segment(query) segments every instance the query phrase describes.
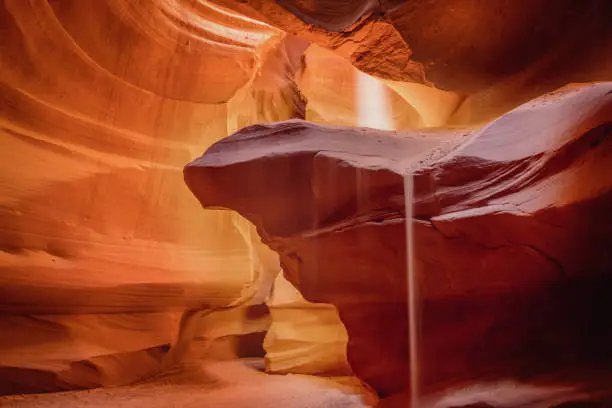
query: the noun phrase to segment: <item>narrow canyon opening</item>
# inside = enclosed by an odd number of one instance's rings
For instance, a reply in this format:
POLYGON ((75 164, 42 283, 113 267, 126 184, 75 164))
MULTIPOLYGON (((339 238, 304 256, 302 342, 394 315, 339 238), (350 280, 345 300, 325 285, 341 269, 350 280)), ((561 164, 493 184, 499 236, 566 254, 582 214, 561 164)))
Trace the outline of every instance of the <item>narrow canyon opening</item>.
POLYGON ((531 407, 612 406, 611 330, 605 316, 612 306, 612 172, 612 3, 606 0, 307 1, 297 0, 3 0, 0 11, 0 407, 185 407, 388 408, 531 407))

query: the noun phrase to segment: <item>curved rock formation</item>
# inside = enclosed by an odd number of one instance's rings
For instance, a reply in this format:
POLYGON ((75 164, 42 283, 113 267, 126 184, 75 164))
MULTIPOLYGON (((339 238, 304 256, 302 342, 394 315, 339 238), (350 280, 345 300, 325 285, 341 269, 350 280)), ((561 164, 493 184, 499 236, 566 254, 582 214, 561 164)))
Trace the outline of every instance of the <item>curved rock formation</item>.
POLYGON ((612 178, 607 170, 612 162, 612 83, 572 85, 523 105, 478 130, 391 132, 316 125, 299 121, 248 127, 210 147, 204 155, 184 168, 185 182, 205 207, 233 208, 254 223, 269 246, 279 253, 285 274, 309 301, 333 303, 338 309, 349 335, 348 356, 352 369, 384 397, 405 391, 408 381, 405 228, 403 174, 414 173, 416 269, 420 299, 422 388, 429 391, 473 378, 488 379, 523 378, 565 370, 593 369, 604 363, 612 332, 593 316, 610 306, 612 220, 608 211, 612 198, 612 178))
MULTIPOLYGON (((278 255, 262 242, 253 224, 234 213, 234 219, 239 231, 245 236, 245 241, 249 244, 252 262, 252 279, 257 285, 257 295, 249 302, 250 308, 237 309, 216 317, 214 322, 200 322, 209 327, 203 331, 208 338, 218 338, 231 333, 238 334, 261 334, 254 339, 264 339, 261 343, 261 356, 265 356, 265 371, 272 373, 288 373, 343 376, 352 374, 346 359, 347 336, 337 311, 332 305, 307 302, 296 288, 291 285, 283 276, 278 255), (228 313, 242 314, 242 318, 228 318, 228 313), (215 336, 214 331, 220 332, 215 336)), ((234 346, 240 357, 241 343, 234 346)))
MULTIPOLYGON (((343 349, 347 339, 333 305, 308 302, 297 295, 280 302, 280 283, 268 308, 262 306, 280 266, 276 255, 261 243, 251 224, 245 236, 230 211, 203 211, 183 182, 182 167, 229 133, 239 134, 211 150, 246 146, 248 162, 222 167, 212 199, 239 209, 255 223, 269 245, 281 254, 288 278, 310 300, 337 304, 350 333, 349 357, 354 370, 385 395, 404 388, 404 309, 403 253, 398 249, 387 267, 377 258, 401 244, 401 216, 401 166, 442 146, 430 161, 418 166, 418 238, 423 244, 420 269, 427 272, 424 312, 432 326, 423 328, 426 337, 444 338, 448 313, 458 315, 455 333, 484 330, 492 318, 508 312, 501 321, 521 320, 526 308, 538 309, 549 326, 529 326, 518 333, 548 329, 558 322, 535 291, 524 299, 482 297, 449 301, 450 295, 480 286, 490 267, 510 258, 512 262, 499 268, 499 282, 524 284, 538 274, 513 272, 521 262, 552 277, 598 263, 606 224, 573 221, 597 215, 607 187, 605 177, 590 178, 589 157, 580 146, 592 137, 598 160, 605 156, 606 141, 598 142, 600 116, 586 112, 608 97, 594 95, 608 85, 596 85, 529 112, 528 105, 496 119, 524 102, 573 81, 612 80, 612 3, 606 0, 519 0, 491 5, 488 0, 354 0, 48 0, 4 0, 0 5, 0 332, 12 335, 0 337, 0 393, 35 392, 123 384, 151 375, 176 343, 179 326, 201 311, 230 305, 255 276, 265 276, 252 305, 190 321, 184 354, 195 360, 230 345, 230 355, 262 356, 266 329, 267 370, 275 372, 342 373, 349 371, 343 349), (384 128, 413 131, 413 139, 369 138, 373 131, 287 123, 250 128, 255 123, 305 119, 323 124, 364 125, 364 113, 380 110, 385 99, 391 116, 384 128), (418 128, 490 123, 486 129, 422 131, 418 128), (556 194, 551 190, 576 178, 590 183, 556 194), (454 259, 468 259, 470 272, 448 281, 459 266, 454 259), (560 229, 583 241, 569 242, 566 235, 540 243, 533 237, 556 236, 560 229), (383 266, 393 272, 391 281, 379 283, 374 271, 383 266), (322 143, 336 150, 340 162, 318 153, 322 143), (371 308, 354 308, 355 295, 363 292, 371 308), (376 84, 382 99, 370 98, 362 84, 376 84), (562 129, 569 138, 556 140, 545 129, 562 129), (503 240, 481 227, 482 221, 502 231, 503 240), (345 271, 354 259, 364 260, 350 277, 345 271), (449 260, 428 258, 432 247, 449 260), (574 258, 574 246, 583 243, 582 258, 574 258), (459 156, 437 157, 455 147, 459 156), (379 332, 389 332, 383 348, 379 332), (566 201, 543 202, 552 195, 566 201)), ((467 370, 479 376, 498 349, 458 342, 435 372, 424 372, 424 381, 437 384, 444 378, 460 379, 467 370), (483 362, 465 369, 467 358, 483 362)), ((571 347, 578 341, 570 323, 557 327, 571 347)), ((424 360, 442 348, 425 341, 424 360)), ((576 296, 574 316, 585 311, 582 296, 576 296)))
POLYGON ((153 372, 175 337, 184 308, 222 306, 233 301, 250 278, 251 254, 227 212, 203 213, 182 180, 182 166, 216 140, 241 127, 264 120, 281 120, 304 116, 304 105, 293 80, 304 47, 274 28, 204 2, 174 1, 134 2, 130 0, 82 1, 8 0, 0 5, 0 304, 2 333, 14 333, 0 339, 0 393, 34 392, 126 383, 153 372))
POLYGON ((358 68, 377 77, 400 82, 416 82, 464 95, 467 99, 453 119, 453 123, 461 124, 485 122, 529 100, 572 82, 612 80, 612 62, 609 51, 612 46, 612 30, 608 22, 612 16, 612 4, 605 0, 572 1, 524 0, 491 4, 486 0, 447 0, 435 2, 419 0, 382 0, 373 5, 371 0, 347 1, 260 0, 244 2, 229 0, 212 0, 217 4, 233 9, 332 50, 349 60, 358 68))
POLYGON ((328 304, 307 302, 296 288, 281 274, 276 280, 272 297, 267 303, 271 314, 271 324, 264 342, 264 347, 266 351, 266 371, 272 373, 294 373, 333 376, 344 376, 353 375, 346 358, 346 350, 348 339, 346 331, 339 317, 336 308, 328 304))

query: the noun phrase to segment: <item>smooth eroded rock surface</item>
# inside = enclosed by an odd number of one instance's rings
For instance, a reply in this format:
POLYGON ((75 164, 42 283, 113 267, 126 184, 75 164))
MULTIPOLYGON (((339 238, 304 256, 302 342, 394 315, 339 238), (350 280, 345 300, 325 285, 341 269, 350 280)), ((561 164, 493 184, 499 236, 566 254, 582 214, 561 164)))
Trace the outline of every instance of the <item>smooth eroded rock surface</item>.
MULTIPOLYGON (((304 103, 293 79, 306 43, 269 26, 206 2, 178 1, 134 2, 130 0, 84 1, 9 0, 0 4, 0 285, 0 393, 38 392, 128 383, 154 372, 176 337, 183 310, 223 306, 235 300, 252 277, 253 255, 229 212, 204 212, 183 182, 182 167, 213 142, 246 125, 263 121, 304 117, 304 103)), ((228 316, 212 331, 210 321, 197 325, 210 336, 239 336, 266 328, 241 323, 245 310, 228 316)))
POLYGON ((353 370, 383 397, 405 391, 408 381, 406 278, 406 255, 403 174, 414 173, 415 195, 413 224, 419 303, 421 385, 425 391, 472 379, 528 378, 564 370, 591 370, 605 363, 607 345, 612 334, 599 314, 610 306, 612 220, 609 213, 612 197, 611 155, 612 83, 571 85, 523 105, 478 130, 394 132, 317 125, 296 121, 248 127, 210 147, 203 156, 185 167, 185 182, 204 206, 232 208, 253 222, 267 244, 279 254, 285 274, 309 301, 335 304, 349 334, 348 358, 353 370))
MULTIPOLYGON (((612 30, 608 22, 612 17, 612 4, 605 0, 592 0, 577 2, 570 0, 520 0, 492 5, 486 0, 446 0, 434 2, 424 0, 354 1, 252 0, 244 3, 231 0, 212 0, 217 4, 240 12, 336 52, 362 71, 383 79, 405 83, 419 83, 464 97, 461 108, 454 112, 451 124, 484 123, 525 102, 572 82, 612 81, 612 30)), ((411 100, 417 104, 422 95, 411 100)))
POLYGON ((525 350, 541 356, 540 366, 573 366, 573 361, 590 361, 585 351, 599 355, 592 338, 606 339, 607 332, 583 317, 604 308, 607 233, 608 174, 606 170, 609 109, 607 84, 574 87, 515 109, 520 104, 572 82, 612 81, 612 3, 606 0, 519 0, 491 6, 488 1, 347 0, 4 0, 0 6, 0 333, 0 382, 0 395, 127 384, 157 372, 171 354, 179 360, 264 356, 268 372, 349 375, 345 344, 352 369, 386 396, 404 388, 406 380, 405 296, 402 173, 408 168, 417 172, 417 249, 423 299, 423 382, 432 385, 490 371, 525 375, 540 370, 525 350), (258 227, 227 211, 204 211, 183 182, 182 168, 213 143, 237 131, 236 135, 212 148, 186 178, 203 204, 237 209, 258 227), (226 306, 244 294, 245 288, 257 291, 252 301, 235 309, 209 315, 209 309, 226 306), (324 126, 328 124, 378 126, 413 132, 400 134, 324 126), (471 128, 415 131, 449 125, 471 128), (322 125, 285 121, 302 118, 322 125), (289 282, 276 277, 283 266, 289 282))

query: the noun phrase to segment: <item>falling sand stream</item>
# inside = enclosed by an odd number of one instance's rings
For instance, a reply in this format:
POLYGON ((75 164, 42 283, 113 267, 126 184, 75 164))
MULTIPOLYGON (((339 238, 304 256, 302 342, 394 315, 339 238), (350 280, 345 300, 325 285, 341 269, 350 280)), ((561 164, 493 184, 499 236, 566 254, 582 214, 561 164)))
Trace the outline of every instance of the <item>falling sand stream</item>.
MULTIPOLYGON (((417 408, 419 404, 418 382, 419 378, 418 364, 417 299, 416 272, 414 266, 413 202, 413 177, 408 172, 404 177, 404 187, 406 234, 407 269, 408 319, 408 329, 410 369, 410 408, 417 408)), ((383 130, 394 130, 394 124, 392 118, 387 89, 384 83, 360 71, 356 71, 356 79, 355 105, 357 109, 358 125, 383 130)))
POLYGON ((408 328, 410 371, 410 408, 417 408, 419 405, 419 393, 418 384, 419 376, 418 341, 417 286, 415 265, 414 258, 414 246, 413 213, 413 196, 414 190, 412 174, 406 174, 404 177, 404 185, 405 213, 407 268, 407 286, 408 328))
MULTIPOLYGON (((409 401, 401 400, 411 408, 441 408, 465 406, 476 404, 484 404, 481 406, 546 408, 561 406, 568 401, 592 401, 592 398, 601 398, 611 402, 609 391, 583 391, 561 378, 558 383, 547 381, 531 384, 510 379, 493 382, 484 380, 473 384, 462 384, 428 395, 421 393, 420 384, 423 357, 419 353, 422 340, 419 328, 421 323, 419 291, 419 273, 415 264, 414 203, 414 177, 409 165, 404 172, 404 196, 405 216, 407 299, 408 333, 409 379, 409 401)), ((355 106, 359 126, 391 131, 396 130, 390 103, 390 91, 383 82, 356 70, 355 85, 355 106)), ((357 192, 362 186, 361 173, 357 172, 357 192)), ((587 405, 590 406, 612 406, 607 402, 603 405, 587 405)), ((356 197, 360 202, 365 197, 356 197)))

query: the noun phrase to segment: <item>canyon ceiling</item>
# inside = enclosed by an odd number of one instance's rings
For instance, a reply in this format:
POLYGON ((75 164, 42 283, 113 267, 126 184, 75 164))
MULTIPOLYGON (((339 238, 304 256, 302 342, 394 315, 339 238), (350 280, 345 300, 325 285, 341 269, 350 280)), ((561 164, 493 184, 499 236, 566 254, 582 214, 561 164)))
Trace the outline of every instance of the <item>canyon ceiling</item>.
POLYGON ((0 9, 0 333, 0 368, 0 395, 127 384, 157 372, 185 323, 206 340, 187 345, 183 358, 199 358, 211 344, 218 354, 266 355, 267 372, 358 376, 382 398, 406 393, 408 375, 403 175, 414 172, 416 253, 423 299, 424 362, 445 361, 424 368, 423 387, 435 390, 448 383, 473 377, 526 378, 553 370, 590 369, 602 363, 600 353, 612 334, 595 315, 610 306, 612 219, 612 141, 612 7, 609 0, 3 0, 0 9), (389 109, 388 131, 363 122, 364 86, 378 87, 389 109), (248 304, 187 322, 183 311, 225 307, 237 299, 254 279, 258 286, 248 304))

